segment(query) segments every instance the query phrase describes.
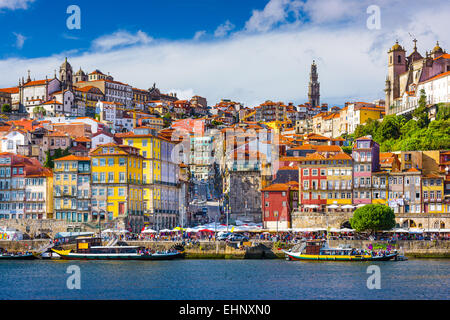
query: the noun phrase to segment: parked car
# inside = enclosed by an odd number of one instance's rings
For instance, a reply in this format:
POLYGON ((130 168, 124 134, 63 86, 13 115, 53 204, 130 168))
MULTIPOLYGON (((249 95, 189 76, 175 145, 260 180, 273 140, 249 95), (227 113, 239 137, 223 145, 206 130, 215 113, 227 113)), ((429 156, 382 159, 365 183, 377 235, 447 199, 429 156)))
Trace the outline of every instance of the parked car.
POLYGON ((224 241, 228 239, 232 234, 233 233, 222 233, 224 234, 219 234, 216 239, 219 241, 224 241))
POLYGON ((240 234, 231 234, 228 238, 229 241, 248 241, 249 239, 249 238, 240 234))

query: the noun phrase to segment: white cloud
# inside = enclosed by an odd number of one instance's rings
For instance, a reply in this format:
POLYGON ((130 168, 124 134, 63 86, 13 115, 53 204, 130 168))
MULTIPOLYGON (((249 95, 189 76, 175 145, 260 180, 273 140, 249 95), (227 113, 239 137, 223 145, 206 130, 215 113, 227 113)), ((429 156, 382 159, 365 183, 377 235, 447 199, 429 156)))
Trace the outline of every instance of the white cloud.
POLYGON ((3 9, 15 10, 18 9, 27 9, 29 4, 35 1, 36 0, 0 0, 0 10, 3 9))
POLYGON ((18 49, 22 49, 24 45, 26 39, 27 39, 24 35, 17 33, 14 32, 13 34, 16 36, 16 41, 15 45, 18 49))
POLYGON ((252 16, 250 18, 246 23, 245 28, 248 31, 266 32, 271 29, 275 26, 281 23, 285 22, 290 13, 293 13, 296 18, 298 18, 298 12, 302 5, 301 1, 293 0, 295 1, 287 0, 270 0, 264 8, 263 10, 253 10, 252 16))
POLYGON ((202 31, 197 31, 194 36, 193 39, 194 40, 200 40, 200 38, 202 38, 206 33, 206 31, 204 30, 200 30, 202 31))
MULTIPOLYGON (((383 0, 378 2, 381 8, 382 30, 370 30, 366 28, 367 9, 372 0, 361 0, 362 5, 350 6, 356 13, 330 13, 321 8, 329 23, 322 22, 319 9, 307 0, 303 13, 309 17, 299 25, 285 15, 283 19, 270 19, 270 28, 262 28, 263 24, 256 24, 263 32, 236 32, 230 36, 209 41, 199 40, 153 42, 147 41, 128 41, 132 46, 124 46, 123 42, 97 47, 111 49, 67 55, 75 71, 81 66, 87 72, 97 68, 105 72, 110 72, 116 79, 144 89, 151 87, 154 82, 164 92, 177 92, 180 98, 187 98, 194 94, 206 97, 210 106, 222 98, 232 99, 253 106, 268 99, 287 102, 302 103, 307 100, 307 89, 311 61, 315 59, 318 66, 322 102, 342 104, 352 100, 368 101, 384 97, 384 82, 387 71, 387 51, 397 38, 409 53, 413 44, 408 33, 413 34, 419 41, 417 45, 421 53, 432 49, 437 39, 444 49, 450 50, 450 21, 447 17, 450 7, 447 1, 435 1, 433 7, 421 2, 412 6, 408 2, 383 0), (346 17, 342 23, 342 14, 346 17), (400 12, 403 18, 399 21, 400 12)), ((0 60, 0 87, 12 86, 30 69, 36 79, 53 75, 53 70, 61 65, 66 53, 37 59, 24 59, 12 58, 0 60)))
POLYGON ((214 34, 215 37, 222 37, 226 36, 229 32, 235 28, 234 24, 233 24, 228 20, 223 24, 219 25, 215 31, 214 34))
POLYGON ((176 93, 178 99, 181 100, 190 100, 195 94, 194 90, 191 88, 187 89, 170 89, 166 92, 169 93, 176 93))
POLYGON ((150 43, 153 39, 146 34, 146 33, 139 30, 136 34, 132 34, 126 31, 118 31, 108 35, 103 36, 98 38, 93 41, 93 48, 97 50, 106 51, 119 47, 141 44, 146 44, 150 43))

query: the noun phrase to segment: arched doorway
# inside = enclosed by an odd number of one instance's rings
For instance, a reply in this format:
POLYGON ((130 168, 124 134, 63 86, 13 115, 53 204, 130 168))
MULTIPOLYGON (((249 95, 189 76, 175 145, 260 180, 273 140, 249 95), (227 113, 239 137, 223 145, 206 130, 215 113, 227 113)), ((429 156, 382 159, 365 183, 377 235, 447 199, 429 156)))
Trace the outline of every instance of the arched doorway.
POLYGON ((341 229, 345 228, 352 229, 350 222, 348 220, 344 222, 343 222, 340 227, 341 229))
POLYGON ((413 228, 417 227, 415 222, 413 221, 415 220, 409 219, 407 220, 406 220, 402 223, 402 227, 407 228, 413 228))
POLYGON ((445 229, 445 223, 442 221, 440 221, 436 220, 433 225, 433 228, 436 229, 445 229))

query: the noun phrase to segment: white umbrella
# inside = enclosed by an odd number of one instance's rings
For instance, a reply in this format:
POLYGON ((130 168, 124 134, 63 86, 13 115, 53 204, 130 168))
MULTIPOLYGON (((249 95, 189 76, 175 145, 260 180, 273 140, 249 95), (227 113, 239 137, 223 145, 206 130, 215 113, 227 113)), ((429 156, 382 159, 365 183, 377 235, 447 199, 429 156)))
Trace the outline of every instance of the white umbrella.
POLYGON ((145 230, 140 233, 157 233, 157 231, 152 229, 145 229, 145 230))
POLYGON ((338 207, 340 206, 336 205, 332 204, 334 205, 330 205, 327 207, 331 209, 340 208, 338 207))
POLYGON ((127 230, 123 229, 121 230, 117 230, 117 233, 129 233, 129 231, 127 230))
POLYGON ((158 232, 162 233, 167 232, 172 232, 172 230, 168 229, 163 229, 158 232))
POLYGON ((351 209, 355 207, 352 205, 345 205, 341 207, 344 209, 351 209))
POLYGON ((112 233, 115 231, 111 229, 106 229, 101 232, 102 234, 105 233, 112 233))

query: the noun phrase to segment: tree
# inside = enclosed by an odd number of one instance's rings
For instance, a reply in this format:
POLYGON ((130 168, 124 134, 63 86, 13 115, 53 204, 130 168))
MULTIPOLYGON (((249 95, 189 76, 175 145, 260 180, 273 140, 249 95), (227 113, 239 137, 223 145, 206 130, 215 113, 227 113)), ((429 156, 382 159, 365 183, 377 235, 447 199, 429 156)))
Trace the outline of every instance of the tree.
POLYGON ((398 139, 401 135, 401 127, 403 126, 404 118, 400 117, 396 115, 387 115, 383 120, 377 131, 377 132, 376 136, 379 137, 380 141, 382 142, 389 139, 398 139))
POLYGON ((172 121, 172 118, 170 113, 166 113, 163 117, 164 128, 166 128, 170 126, 172 121))
POLYGON ((426 94, 424 89, 421 89, 420 93, 420 97, 418 103, 418 107, 414 110, 412 114, 417 120, 418 125, 421 129, 427 127, 430 121, 428 116, 426 98, 426 94))
POLYGON ((46 160, 44 164, 44 167, 53 169, 54 167, 54 160, 57 159, 70 155, 69 148, 69 147, 63 150, 60 148, 54 150, 54 156, 50 155, 50 151, 46 151, 46 160))
POLYGON ((450 104, 439 103, 437 106, 438 107, 438 111, 436 115, 436 120, 446 120, 450 119, 450 104))
POLYGON ((344 152, 350 155, 352 155, 352 146, 343 146, 341 147, 344 152))
POLYGON ((41 114, 39 115, 44 116, 46 115, 46 111, 44 107, 40 106, 36 106, 33 110, 33 113, 36 114, 41 114))
POLYGON ((390 207, 383 205, 375 205, 369 204, 357 209, 354 214, 350 221, 352 228, 359 232, 364 231, 369 231, 372 233, 379 230, 387 230, 392 229, 395 225, 395 215, 393 211, 390 207))
POLYGON ((1 112, 4 113, 11 113, 12 109, 10 105, 8 104, 3 104, 3 106, 1 108, 1 112))

